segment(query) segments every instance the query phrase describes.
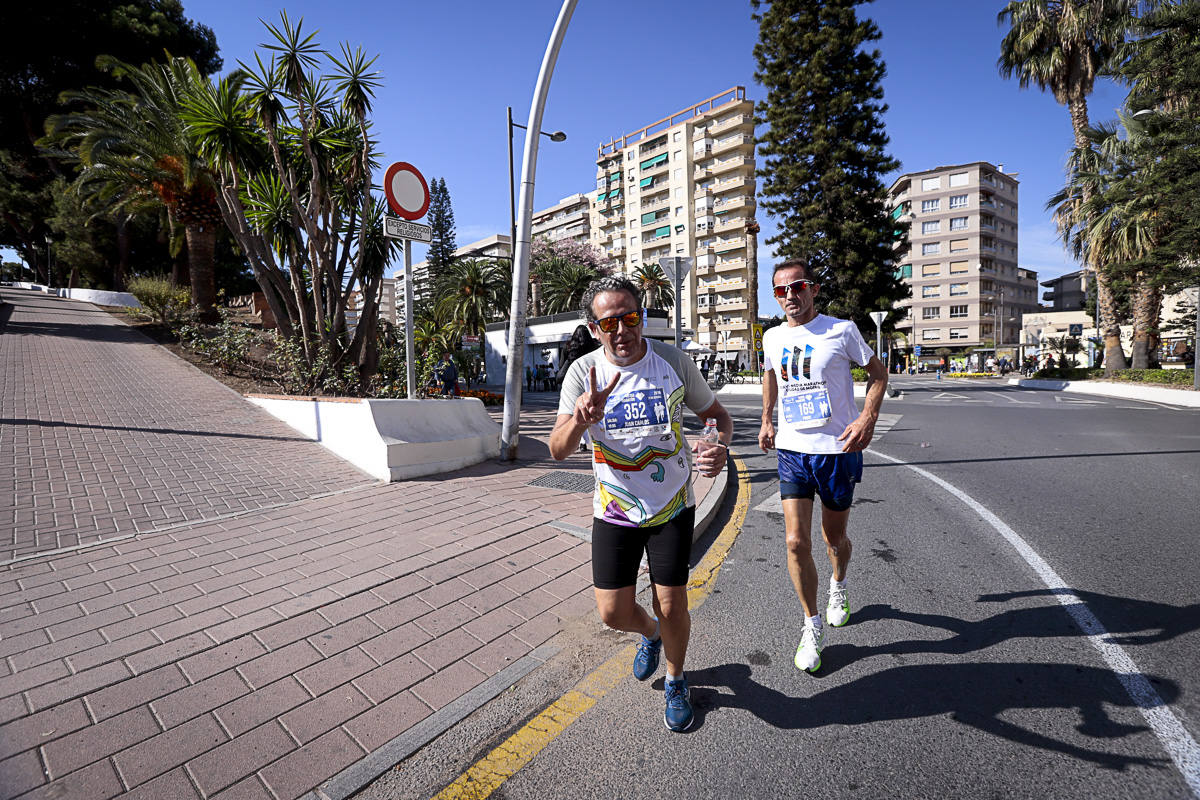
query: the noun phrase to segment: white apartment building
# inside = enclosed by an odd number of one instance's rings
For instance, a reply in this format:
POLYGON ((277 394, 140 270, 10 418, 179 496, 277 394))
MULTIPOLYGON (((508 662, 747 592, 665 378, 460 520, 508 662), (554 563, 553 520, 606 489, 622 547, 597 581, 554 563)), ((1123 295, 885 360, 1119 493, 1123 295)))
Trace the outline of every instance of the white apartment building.
POLYGON ((623 272, 631 275, 644 265, 658 265, 660 258, 671 256, 694 257, 694 267, 685 280, 676 307, 682 315, 682 326, 696 331, 696 341, 715 350, 720 358, 751 363, 752 327, 757 319, 757 240, 753 102, 745 98, 745 88, 737 86, 601 146, 597 158, 597 192, 590 206, 591 243, 621 263, 623 272))
POLYGON ((936 168, 900 176, 888 191, 893 219, 910 222, 908 251, 897 256, 898 274, 912 290, 912 297, 897 304, 909 313, 896 325, 907 341, 901 349, 911 358, 917 345, 921 346, 921 362, 939 361, 936 351, 945 347, 958 357, 967 349, 982 355, 994 352, 1014 357, 1020 342, 1021 314, 1039 309, 1037 273, 1018 266, 1018 181, 1001 166, 982 161, 936 168))

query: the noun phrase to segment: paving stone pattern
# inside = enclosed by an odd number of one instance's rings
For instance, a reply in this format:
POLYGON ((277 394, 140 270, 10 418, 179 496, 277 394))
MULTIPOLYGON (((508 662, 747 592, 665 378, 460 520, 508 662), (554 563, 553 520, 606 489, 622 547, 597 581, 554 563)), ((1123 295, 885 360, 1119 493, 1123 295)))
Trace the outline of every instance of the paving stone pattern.
POLYGON ((5 289, 5 299, 14 305, 0 341, 0 561, 181 523, 230 515, 371 482, 371 478, 318 446, 97 307, 37 293, 5 289))
POLYGON ((3 392, 0 469, 15 476, 4 488, 3 530, 10 556, 81 542, 93 546, 0 565, 0 798, 297 798, 527 655, 593 607, 588 544, 559 529, 590 526, 591 495, 528 485, 551 470, 589 474, 586 453, 555 463, 544 444, 554 420, 553 411, 522 413, 521 459, 515 465, 490 462, 447 475, 387 485, 373 482, 258 412, 252 405, 82 304, 23 296, 0 338, 3 392), (101 535, 136 531, 136 535, 103 543, 101 535))

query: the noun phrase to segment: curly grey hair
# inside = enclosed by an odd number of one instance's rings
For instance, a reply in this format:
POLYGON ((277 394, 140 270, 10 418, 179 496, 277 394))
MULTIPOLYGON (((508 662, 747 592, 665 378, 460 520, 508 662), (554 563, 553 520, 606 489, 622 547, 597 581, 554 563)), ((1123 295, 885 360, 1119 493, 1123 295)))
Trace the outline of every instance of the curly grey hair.
POLYGON ((591 283, 584 292, 581 303, 581 307, 587 321, 595 322, 597 318, 593 309, 593 302, 596 296, 602 292, 619 291, 624 291, 629 293, 637 307, 641 308, 641 299, 634 283, 622 275, 600 277, 591 283))

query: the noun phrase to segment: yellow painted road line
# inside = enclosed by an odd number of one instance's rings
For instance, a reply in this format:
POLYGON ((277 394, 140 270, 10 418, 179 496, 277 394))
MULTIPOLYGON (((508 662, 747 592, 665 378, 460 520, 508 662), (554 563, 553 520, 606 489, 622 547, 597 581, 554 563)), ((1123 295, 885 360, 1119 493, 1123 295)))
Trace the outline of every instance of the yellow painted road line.
MULTIPOLYGON (((572 723, 629 674, 635 648, 631 645, 624 648, 583 679, 574 687, 472 766, 436 796, 433 800, 484 800, 549 744, 572 723)), ((688 584, 689 607, 694 610, 710 595, 718 573, 744 523, 750 500, 750 486, 744 463, 734 456, 738 479, 738 494, 734 510, 728 522, 694 570, 688 584)))

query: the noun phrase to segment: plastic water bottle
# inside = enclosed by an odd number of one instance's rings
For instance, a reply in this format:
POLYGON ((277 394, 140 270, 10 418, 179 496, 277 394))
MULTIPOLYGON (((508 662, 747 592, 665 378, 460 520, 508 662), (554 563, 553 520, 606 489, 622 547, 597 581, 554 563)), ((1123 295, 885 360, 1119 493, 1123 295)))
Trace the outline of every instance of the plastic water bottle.
POLYGON ((699 441, 707 443, 715 443, 719 441, 719 432, 717 426, 716 418, 709 418, 706 421, 704 430, 699 441))

